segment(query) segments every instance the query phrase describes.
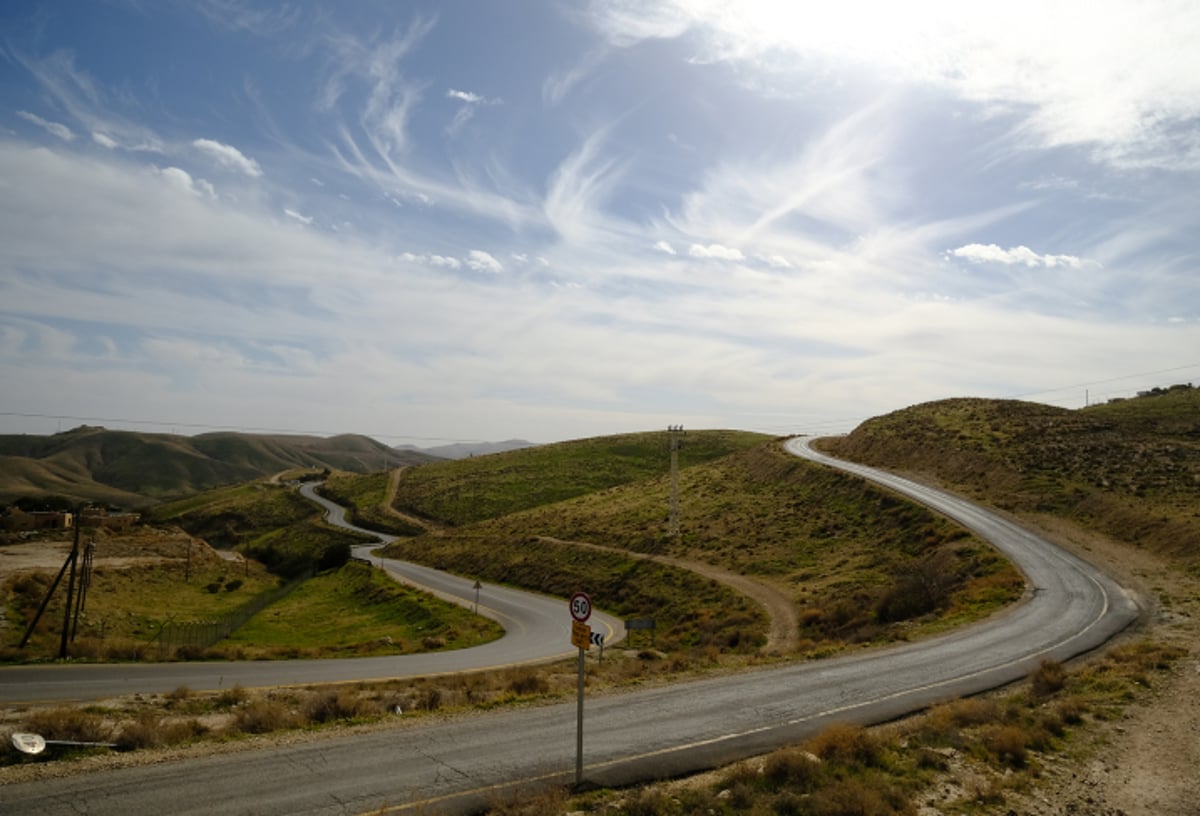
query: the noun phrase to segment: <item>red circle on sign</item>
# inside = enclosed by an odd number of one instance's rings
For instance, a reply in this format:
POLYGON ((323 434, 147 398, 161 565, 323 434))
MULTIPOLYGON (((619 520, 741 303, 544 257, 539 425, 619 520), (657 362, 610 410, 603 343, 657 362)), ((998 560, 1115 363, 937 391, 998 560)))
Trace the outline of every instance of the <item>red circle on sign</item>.
POLYGON ((586 622, 590 617, 592 606, 590 598, 586 593, 580 592, 573 594, 570 600, 570 610, 572 618, 581 623, 586 622))

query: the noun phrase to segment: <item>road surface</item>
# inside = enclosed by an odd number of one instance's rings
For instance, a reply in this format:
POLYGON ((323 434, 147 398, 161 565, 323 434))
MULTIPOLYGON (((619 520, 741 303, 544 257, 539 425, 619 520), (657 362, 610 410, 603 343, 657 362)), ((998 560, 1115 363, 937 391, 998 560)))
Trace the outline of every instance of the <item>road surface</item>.
MULTIPOLYGON (((1027 575, 1031 589, 1022 604, 985 622, 927 640, 830 659, 590 699, 586 707, 584 775, 588 781, 613 786, 700 770, 799 741, 835 721, 867 723, 890 719, 952 697, 993 688, 1022 678, 1044 658, 1066 659, 1098 647, 1138 617, 1134 600, 1106 575, 1011 522, 964 501, 878 471, 832 462, 796 439, 788 450, 881 482, 953 516, 1009 555, 1027 575)), ((430 723, 295 746, 0 787, 0 812, 131 816, 139 814, 340 814, 374 812, 463 813, 495 799, 508 788, 568 784, 574 780, 575 706, 573 702, 430 723)))
MULTIPOLYGON (((0 704, 58 701, 92 701, 130 694, 167 693, 184 685, 195 691, 212 691, 239 685, 246 688, 392 679, 498 668, 516 665, 549 662, 578 654, 570 642, 570 618, 567 599, 545 596, 487 583, 478 592, 478 612, 500 623, 506 632, 502 638, 473 648, 421 654, 378 657, 320 660, 137 664, 32 665, 0 667, 0 704)), ((369 558, 397 578, 460 605, 475 609, 475 580, 405 562, 375 557, 370 550, 395 538, 348 525, 343 508, 313 493, 313 485, 305 485, 300 492, 326 509, 329 523, 379 537, 381 544, 356 548, 356 555, 369 558)), ((594 631, 604 633, 607 646, 625 635, 622 622, 598 609, 588 623, 594 631)))

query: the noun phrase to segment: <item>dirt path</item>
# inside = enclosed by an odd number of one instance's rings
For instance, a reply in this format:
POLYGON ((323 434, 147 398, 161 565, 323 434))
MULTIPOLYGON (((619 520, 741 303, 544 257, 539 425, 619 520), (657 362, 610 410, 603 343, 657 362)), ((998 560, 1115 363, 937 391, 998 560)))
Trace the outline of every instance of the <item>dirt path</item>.
POLYGON ((391 516, 430 532, 441 530, 440 526, 428 520, 404 513, 395 509, 394 504, 401 475, 409 466, 399 466, 391 472, 385 498, 380 508, 384 513, 391 516))
POLYGON ((723 584, 750 598, 763 607, 770 621, 767 640, 760 651, 765 654, 787 654, 795 650, 799 640, 799 624, 798 613, 792 600, 776 588, 751 578, 731 572, 704 562, 668 556, 639 553, 614 547, 584 542, 563 540, 547 536, 538 536, 541 540, 600 551, 610 552, 637 559, 651 561, 687 570, 723 584))

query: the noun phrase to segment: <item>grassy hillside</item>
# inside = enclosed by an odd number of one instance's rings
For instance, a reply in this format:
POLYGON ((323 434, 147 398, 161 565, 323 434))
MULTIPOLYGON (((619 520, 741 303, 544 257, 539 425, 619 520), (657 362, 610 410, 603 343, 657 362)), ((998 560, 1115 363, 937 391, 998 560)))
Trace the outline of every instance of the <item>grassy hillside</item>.
MULTIPOLYGON (((370 438, 348 435, 325 438, 297 436, 265 436, 235 433, 211 433, 193 437, 107 430, 103 428, 85 426, 50 436, 0 435, 0 503, 25 496, 62 495, 78 500, 95 500, 127 507, 144 507, 161 500, 266 476, 291 468, 326 468, 363 472, 397 464, 401 455, 370 438)), ((412 463, 430 461, 428 456, 413 452, 406 457, 412 463)))
POLYGON ((318 491, 324 496, 348 509, 348 517, 352 523, 365 528, 398 535, 417 535, 423 532, 423 528, 387 512, 385 506, 389 482, 393 474, 389 472, 358 474, 339 471, 330 474, 318 491))
POLYGON ((849 436, 823 443, 832 453, 869 464, 924 474, 1012 511, 1054 513, 1116 539, 1170 555, 1196 559, 1200 537, 1200 389, 1179 387, 1156 394, 1072 411, 1028 402, 973 399, 955 399, 919 405, 865 422, 849 436))
POLYGON ((669 480, 666 474, 393 545, 391 551, 401 557, 441 565, 450 570, 563 595, 586 586, 598 605, 622 615, 657 617, 667 646, 753 649, 761 640, 764 621, 758 609, 739 595, 719 593, 712 582, 686 571, 629 557, 621 552, 670 554, 749 574, 786 591, 801 609, 807 648, 836 646, 842 642, 904 636, 916 625, 933 624, 933 612, 958 621, 982 614, 1020 594, 1021 579, 989 548, 933 514, 847 476, 803 462, 769 441, 681 470, 681 536, 677 541, 666 537, 669 480), (601 544, 619 552, 603 552, 562 542, 601 544))
POLYGON ((294 575, 312 566, 329 567, 344 561, 351 546, 362 541, 360 536, 325 525, 316 506, 285 485, 256 482, 221 488, 155 507, 148 516, 151 521, 174 524, 220 549, 236 549, 265 564, 274 572, 283 575, 294 575))
MULTIPOLYGON (((468 524, 650 478, 668 471, 669 452, 666 432, 649 432, 576 440, 455 461, 431 463, 403 472, 393 506, 406 513, 453 525, 468 524)), ((715 430, 690 432, 683 438, 684 447, 680 454, 681 467, 702 463, 765 442, 769 437, 751 432, 715 430)))

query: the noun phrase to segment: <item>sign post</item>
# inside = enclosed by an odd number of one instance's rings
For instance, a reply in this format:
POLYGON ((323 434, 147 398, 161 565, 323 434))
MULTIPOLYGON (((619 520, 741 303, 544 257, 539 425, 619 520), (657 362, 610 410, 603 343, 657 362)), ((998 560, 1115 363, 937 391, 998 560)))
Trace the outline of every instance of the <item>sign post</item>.
POLYGON ((576 764, 576 778, 575 783, 577 787, 582 784, 583 764, 583 714, 585 667, 585 651, 590 647, 591 629, 585 624, 590 617, 592 607, 590 598, 586 593, 577 592, 570 598, 570 612, 573 619, 572 634, 572 643, 578 647, 577 717, 576 764))

